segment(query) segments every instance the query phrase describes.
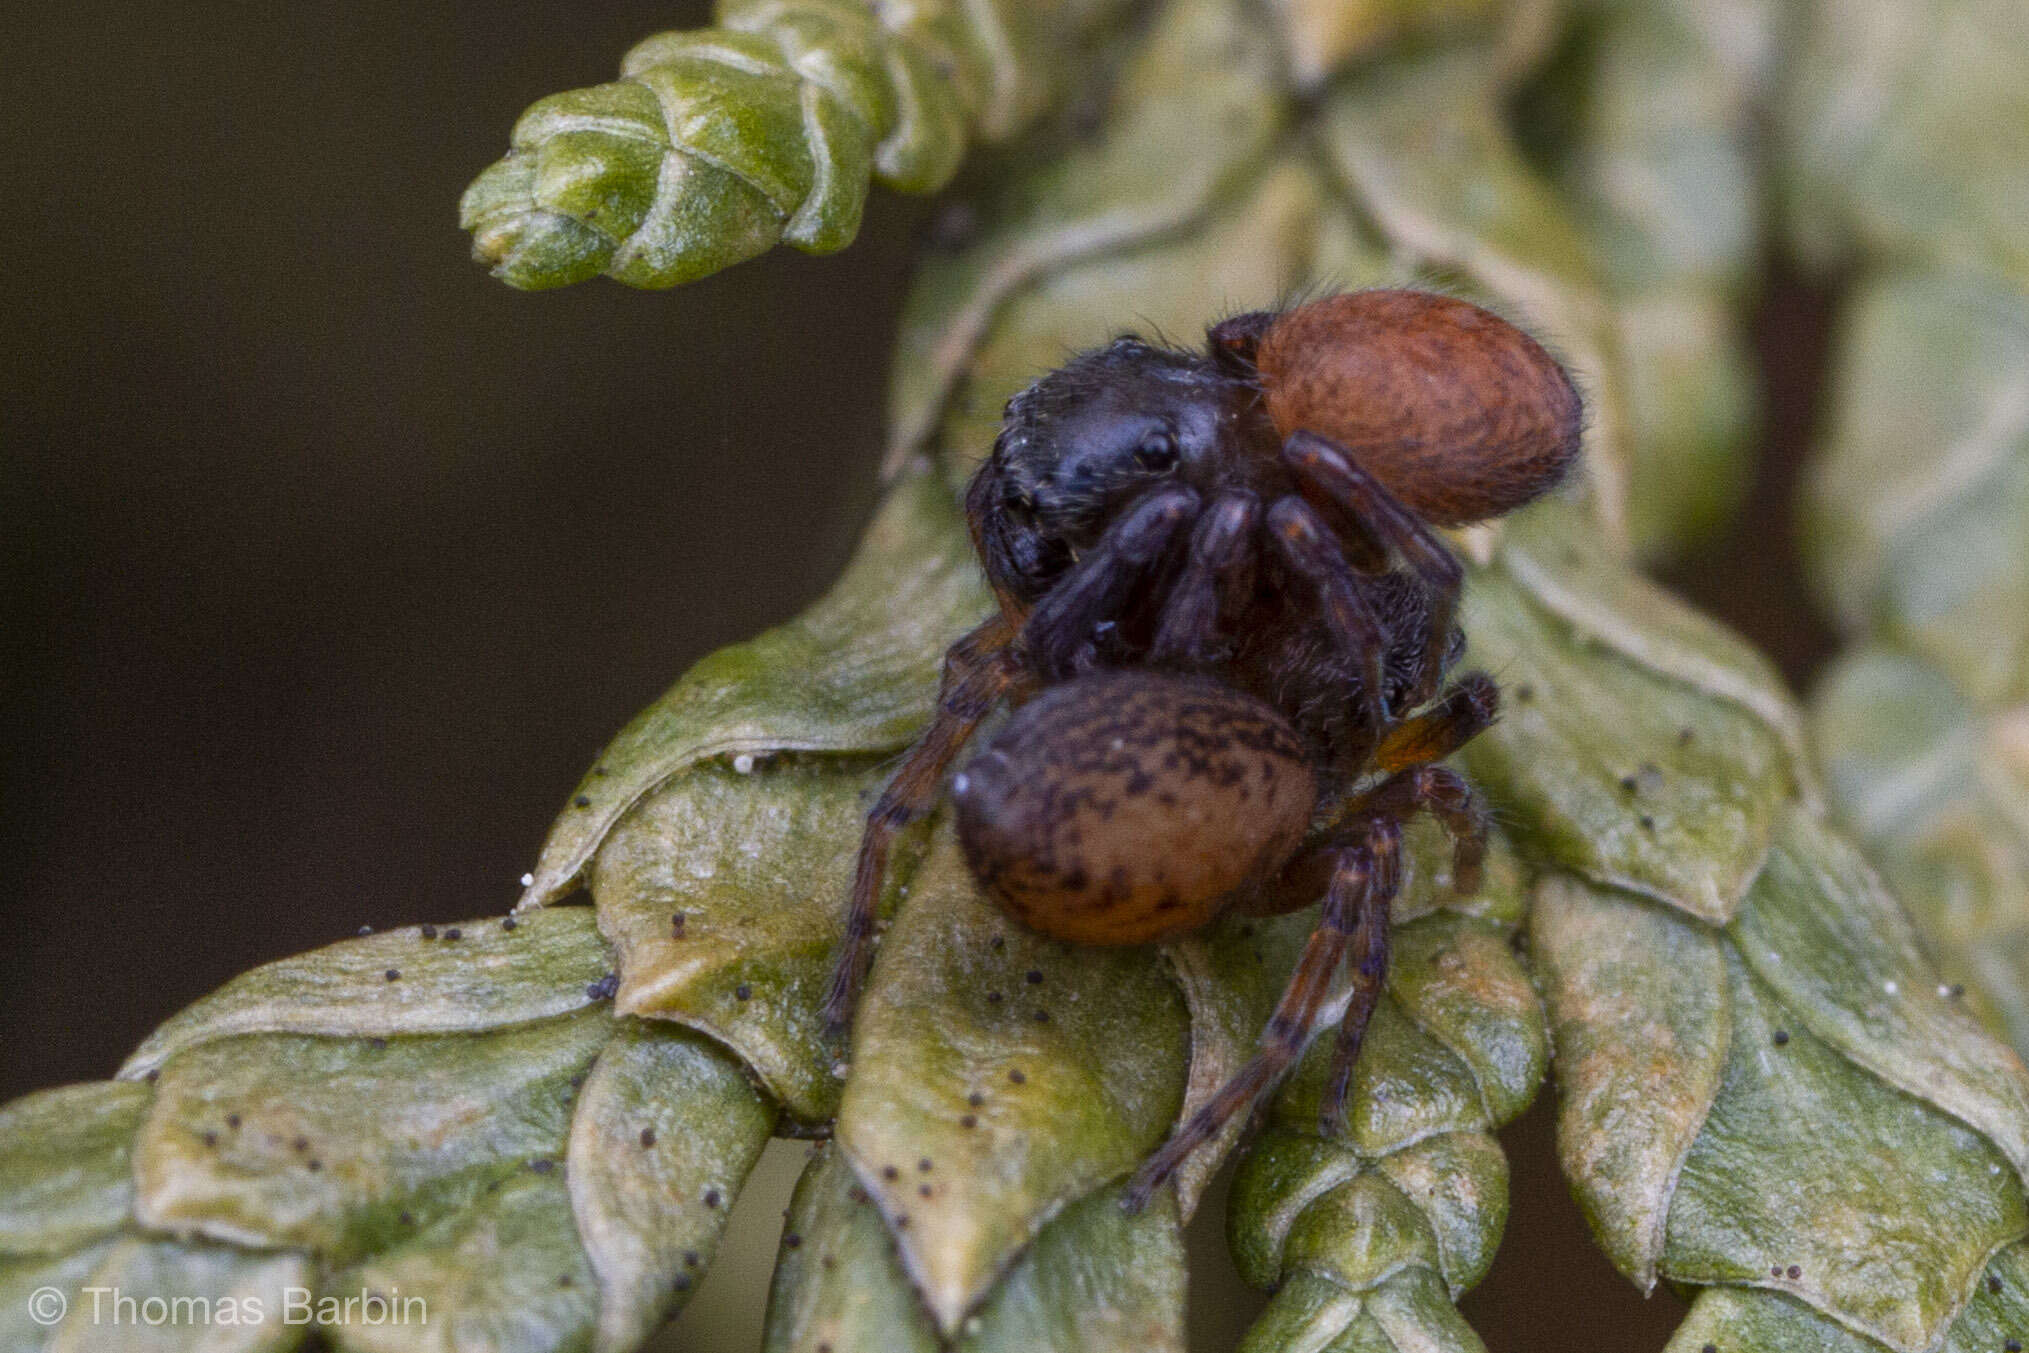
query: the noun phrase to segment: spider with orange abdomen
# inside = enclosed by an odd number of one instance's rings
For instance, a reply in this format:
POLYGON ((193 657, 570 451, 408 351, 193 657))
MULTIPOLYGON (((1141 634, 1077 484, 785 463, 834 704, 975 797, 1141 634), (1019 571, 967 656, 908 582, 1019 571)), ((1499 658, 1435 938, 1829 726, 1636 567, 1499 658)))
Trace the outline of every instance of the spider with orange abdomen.
POLYGON ((1445 682, 1465 642, 1455 620, 1464 571, 1436 530, 1501 516, 1553 487, 1578 454, 1582 403, 1560 364, 1520 329, 1468 302, 1417 290, 1344 293, 1214 324, 1203 353, 1168 349, 1125 336, 1046 375, 1008 402, 1001 433, 966 494, 967 522, 999 608, 948 652, 936 714, 868 816, 825 1014, 834 1030, 848 1023, 871 956, 877 898, 894 834, 935 805, 947 770, 988 715, 1004 701, 1018 707, 1005 727, 951 782, 961 843, 981 888, 1020 921, 1051 937, 1086 944, 1145 944, 1201 927, 1228 910, 1271 915, 1323 902, 1319 920, 1250 1061, 1140 1168, 1125 1198, 1138 1209, 1197 1146, 1271 1087, 1313 1035, 1338 971, 1350 958, 1354 973, 1323 1102, 1324 1130, 1334 1131, 1387 966, 1389 907, 1398 889, 1401 825, 1428 811, 1452 837, 1457 889, 1476 890, 1486 837, 1486 812, 1467 781, 1440 762, 1493 722, 1499 690, 1484 673, 1445 682))

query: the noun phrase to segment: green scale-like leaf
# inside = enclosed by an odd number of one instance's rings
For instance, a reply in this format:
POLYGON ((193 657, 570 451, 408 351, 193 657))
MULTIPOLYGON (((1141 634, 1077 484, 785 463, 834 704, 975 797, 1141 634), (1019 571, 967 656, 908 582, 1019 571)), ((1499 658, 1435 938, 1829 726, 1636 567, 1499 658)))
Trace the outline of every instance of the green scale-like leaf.
MULTIPOLYGON (((1559 1142, 1577 1193, 1616 1262, 1638 1280, 1766 1289, 1897 1351, 1934 1348, 1972 1292, 1993 1251, 2029 1230, 2019 1173, 2029 1075, 1937 986, 1902 917, 1849 847, 1800 808, 1786 813, 1769 862, 1734 923, 1722 932, 1630 896, 1564 879, 1546 883, 1537 896, 1531 937, 1550 1005, 1564 1099, 1559 1142)), ((1701 1301, 1691 1329, 1717 1309, 1775 1310, 1767 1302, 1728 1295, 1701 1301)))
POLYGON ((853 1034, 852 1064, 837 1122, 838 1146, 894 1230, 902 1259, 942 1332, 952 1334, 1053 1215, 1111 1180, 1123 1177, 1164 1139, 1177 1117, 1185 1089, 1189 1033, 1187 1009, 1157 949, 1075 948, 1046 940, 1015 924, 980 895, 949 828, 939 833, 879 951, 853 1034))
MULTIPOLYGON (((1068 285, 1068 303, 1053 316, 1059 326, 1009 325, 1001 309, 1014 296, 1076 263, 1159 240, 1202 219, 1219 199, 1257 170, 1285 116, 1275 77, 1275 53, 1269 33, 1230 0, 1177 0, 1166 6, 1112 92, 1110 113, 1101 137, 1012 180, 987 204, 981 236, 960 252, 928 259, 904 307, 890 405, 890 470, 927 444, 951 400, 991 420, 1006 397, 1061 359, 1069 345, 1103 340, 1123 323, 1135 323, 1163 288, 1123 288, 1133 308, 1119 313, 1068 285), (979 350, 992 338, 1006 339, 1011 327, 1033 342, 1019 371, 980 370, 979 350)), ((1186 338, 1206 321, 1209 308, 1255 299, 1205 294, 1219 280, 1199 275, 1180 329, 1186 338)), ((1283 261, 1281 240, 1252 241, 1270 260, 1283 261)), ((959 465, 976 461, 986 445, 972 437, 959 465)), ((1280 287, 1301 274, 1273 275, 1273 264, 1257 260, 1280 287)), ((1221 252, 1244 256, 1235 239, 1221 252)))
POLYGON ((1567 505, 1551 501, 1512 522, 1494 562, 1469 578, 1463 612, 1472 663, 1498 675, 1506 691, 1502 720, 1467 748, 1465 760, 1496 801, 1515 816, 1512 827, 1530 850, 1593 878, 1653 896, 1709 921, 1727 920, 1760 870, 1780 804, 1793 793, 1801 760, 1798 721, 1767 661, 1738 639, 1608 557, 1567 505))
MULTIPOLYGON (((809 1124, 834 1117, 842 1084, 818 1009, 838 941, 861 827, 868 804, 891 772, 888 758, 783 756, 758 763, 744 774, 718 761, 692 767, 627 815, 600 848, 591 879, 601 925, 616 946, 622 978, 617 1007, 627 1014, 674 1019, 704 1031, 736 1051, 792 1115, 809 1124)), ((905 837, 890 874, 891 892, 902 887, 914 866, 905 837)))
MULTIPOLYGON (((50 1350, 146 1347, 245 1349, 290 1348, 315 1325, 345 1349, 631 1350, 673 1310, 707 1264, 732 1201, 773 1126, 776 1112, 726 1053, 684 1029, 615 1018, 600 997, 611 962, 586 910, 560 909, 517 919, 374 935, 258 969, 174 1019, 127 1068, 133 1080, 50 1091, 0 1111, 0 1288, 56 1286, 70 1297, 71 1315, 47 1337, 50 1350), (210 1319, 134 1334, 90 1315, 88 1286, 205 1302, 210 1319), (256 1302, 264 1314, 215 1331, 220 1309, 248 1312, 256 1302), (367 1294, 410 1302, 375 1308, 367 1294)), ((42 1348, 40 1329, 3 1346, 42 1348)))
POLYGON ((1825 446, 1811 473, 1806 500, 1807 545, 1820 588, 1848 629, 1867 628, 1938 665, 1982 707, 2029 699, 2029 283, 2012 286, 1990 277, 1914 275, 1871 284, 1849 300, 1832 387, 1836 401, 1825 446))
POLYGON ((1065 51, 1108 5, 1005 0, 872 7, 840 0, 728 0, 720 6, 721 27, 660 34, 627 53, 619 82, 554 95, 533 105, 515 126, 510 154, 478 175, 461 203, 461 223, 474 234, 474 253, 508 283, 528 289, 561 286, 603 273, 631 285, 659 288, 690 281, 786 242, 816 254, 843 248, 857 233, 871 176, 909 192, 934 191, 956 170, 969 137, 998 141, 1029 121, 1049 102, 1065 51))
MULTIPOLYGON (((1541 1007, 1508 942, 1522 911, 1525 881, 1511 854, 1497 848, 1480 894, 1453 907, 1428 910, 1450 892, 1444 845, 1435 832, 1417 832, 1386 983, 1357 1066, 1348 1121, 1339 1138, 1318 1136, 1318 1106, 1333 1039, 1321 1037, 1275 1100, 1267 1125, 1238 1172, 1229 1206, 1229 1235, 1242 1277, 1277 1294, 1242 1346, 1250 1353, 1303 1349, 1359 1350, 1404 1347, 1476 1351, 1482 1346, 1452 1304, 1485 1274, 1499 1240, 1507 1209, 1507 1166, 1491 1131, 1528 1106, 1541 1080, 1549 1047, 1541 1007)), ((1277 951, 1282 971, 1312 921, 1303 916, 1273 922, 1248 942, 1277 951)))
POLYGON ((1603 281, 1613 294, 1613 312, 1626 374, 1631 535, 1643 552, 1675 548, 1709 534, 1731 516, 1746 488, 1753 386, 1740 311, 1760 249, 1751 128, 1773 46, 1774 13, 1768 5, 1697 0, 1644 0, 1640 3, 1588 6, 1572 23, 1546 80, 1550 97, 1573 109, 1571 135, 1554 159, 1555 176, 1591 241, 1603 281))
POLYGON ((2029 232, 2022 227, 2029 194, 2029 18, 2013 0, 1949 0, 1914 8, 1886 0, 1816 0, 1798 8, 1796 50, 1781 99, 1778 184, 1788 199, 1785 215, 1793 240, 1808 258, 1827 263, 1857 252, 1956 266, 1975 259, 2029 282, 2029 232))
POLYGON ((1846 655, 1819 684, 1812 712, 1811 730, 1833 804, 1853 826, 1918 920, 1947 980, 1965 986, 1969 1005, 2020 1050, 2029 1047, 2029 914, 2021 903, 2029 894, 2029 718, 2017 709, 1983 717, 1941 672, 1918 659, 1869 645, 1846 655))
MULTIPOLYGON (((890 1353, 1026 1353, 1040 1348, 1059 1353, 1183 1353, 1183 1249, 1174 1204, 1165 1196, 1131 1219, 1118 1207, 1118 1190, 1103 1191, 1069 1207, 1049 1223, 984 1305, 949 1340, 940 1337, 905 1271, 881 1214, 835 1147, 817 1151, 793 1198, 768 1308, 764 1353, 819 1353, 823 1350, 883 1349, 890 1353)), ((935 1172, 911 1168, 915 1188, 936 1187, 935 1172)))
POLYGON ((966 538, 957 506, 936 477, 919 473, 903 478, 889 493, 841 580, 803 615, 750 641, 707 656, 613 739, 552 829, 521 904, 550 902, 570 891, 615 823, 635 804, 688 767, 713 758, 763 757, 783 751, 891 752, 907 745, 934 706, 938 667, 948 645, 986 616, 991 604, 966 538))

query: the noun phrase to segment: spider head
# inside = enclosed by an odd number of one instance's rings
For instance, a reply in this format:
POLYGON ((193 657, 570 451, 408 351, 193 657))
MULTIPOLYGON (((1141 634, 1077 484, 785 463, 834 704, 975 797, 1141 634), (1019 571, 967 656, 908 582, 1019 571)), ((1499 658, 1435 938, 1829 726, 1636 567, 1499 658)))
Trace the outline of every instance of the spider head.
POLYGON ((1236 402, 1236 381, 1202 356, 1159 347, 1130 336, 1077 356, 1010 399, 992 452, 971 483, 966 504, 979 554, 995 587, 1027 604, 1037 600, 1101 534, 1124 507, 1159 482, 1176 481, 1208 489, 1224 476, 1236 402))

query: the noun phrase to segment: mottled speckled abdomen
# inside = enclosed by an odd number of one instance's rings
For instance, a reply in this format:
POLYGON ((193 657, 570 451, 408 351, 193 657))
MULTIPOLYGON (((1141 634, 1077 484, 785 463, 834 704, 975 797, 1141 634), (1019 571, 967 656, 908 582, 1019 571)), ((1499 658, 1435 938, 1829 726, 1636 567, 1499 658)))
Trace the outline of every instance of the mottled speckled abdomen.
POLYGON ((1317 787, 1297 734, 1272 707, 1212 680, 1146 672, 1117 672, 1087 676, 1053 688, 1019 710, 985 751, 953 781, 960 837, 973 872, 989 895, 1019 920, 1052 937, 1087 944, 1136 944, 1199 928, 1235 900, 1236 889, 1273 876, 1300 844, 1314 810, 1317 787))

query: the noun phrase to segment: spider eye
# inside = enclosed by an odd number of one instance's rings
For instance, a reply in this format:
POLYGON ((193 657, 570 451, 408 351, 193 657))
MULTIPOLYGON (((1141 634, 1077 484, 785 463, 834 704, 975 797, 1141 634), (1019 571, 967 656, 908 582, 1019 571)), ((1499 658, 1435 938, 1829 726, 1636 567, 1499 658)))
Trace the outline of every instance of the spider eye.
POLYGON ((1150 434, 1142 440, 1133 453, 1138 464, 1148 470, 1158 472, 1168 471, 1176 466, 1179 456, 1178 447, 1174 435, 1165 429, 1150 434))

